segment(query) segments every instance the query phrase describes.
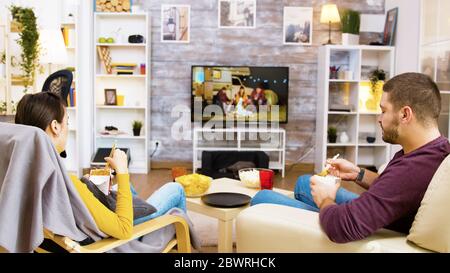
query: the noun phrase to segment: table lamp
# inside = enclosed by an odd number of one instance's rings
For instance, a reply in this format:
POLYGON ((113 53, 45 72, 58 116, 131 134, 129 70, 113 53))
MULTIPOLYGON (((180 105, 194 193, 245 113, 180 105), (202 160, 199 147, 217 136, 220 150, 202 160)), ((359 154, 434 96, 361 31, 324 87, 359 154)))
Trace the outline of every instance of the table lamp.
POLYGON ((49 75, 52 73, 51 68, 52 64, 67 64, 67 54, 65 45, 63 37, 61 30, 55 28, 53 29, 42 29, 39 34, 41 49, 40 63, 48 65, 48 71, 49 75))
POLYGON ((326 4, 322 6, 321 12, 320 23, 328 23, 329 25, 329 38, 327 43, 324 44, 332 44, 331 39, 331 23, 338 23, 340 22, 340 18, 338 10, 336 4, 326 4))

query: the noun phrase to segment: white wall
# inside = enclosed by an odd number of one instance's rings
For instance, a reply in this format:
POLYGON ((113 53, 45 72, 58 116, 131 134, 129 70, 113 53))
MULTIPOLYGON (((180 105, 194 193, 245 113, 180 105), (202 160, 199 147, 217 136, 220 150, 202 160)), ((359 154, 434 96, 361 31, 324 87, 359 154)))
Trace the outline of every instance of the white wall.
POLYGON ((396 48, 396 74, 400 74, 406 72, 418 72, 419 54, 420 21, 420 0, 385 0, 385 7, 386 11, 396 7, 399 7, 395 44, 396 48))

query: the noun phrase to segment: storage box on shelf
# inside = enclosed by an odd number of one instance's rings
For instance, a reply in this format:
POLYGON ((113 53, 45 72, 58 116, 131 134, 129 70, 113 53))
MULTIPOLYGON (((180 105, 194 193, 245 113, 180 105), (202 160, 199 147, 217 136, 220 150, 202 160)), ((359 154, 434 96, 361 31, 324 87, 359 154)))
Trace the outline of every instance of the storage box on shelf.
MULTIPOLYGON (((381 97, 381 92, 378 88, 371 89, 370 74, 375 69, 385 70, 387 79, 394 77, 394 47, 356 45, 354 46, 328 45, 320 48, 318 64, 318 91, 316 129, 315 171, 320 172, 325 164, 327 158, 331 158, 338 153, 344 158, 358 165, 367 167, 371 166, 378 167, 390 159, 391 155, 391 145, 383 142, 381 131, 377 120, 380 113, 379 106, 379 101, 381 97), (337 138, 335 143, 328 141, 328 130, 331 126, 337 129, 337 138)), ((376 87, 381 88, 382 84, 376 87)))
POLYGON ((94 152, 99 148, 111 148, 113 142, 117 142, 117 147, 124 147, 129 148, 131 161, 129 166, 130 172, 139 173, 148 173, 149 169, 148 140, 150 131, 149 113, 150 101, 149 75, 147 67, 150 67, 150 16, 146 13, 109 13, 95 12, 94 24, 95 28, 94 37, 95 66, 94 123, 95 136, 94 147, 94 152), (143 125, 139 136, 134 136, 132 125, 134 120, 141 121, 143 125), (128 36, 138 34, 144 37, 143 43, 128 43, 128 36), (118 129, 117 131, 105 130, 109 125, 118 129), (105 89, 109 90, 107 95, 105 89))
POLYGON ((278 128, 274 129, 250 128, 225 128, 221 129, 201 128, 194 128, 193 133, 193 170, 195 171, 201 167, 201 159, 203 151, 262 151, 268 154, 269 158, 269 168, 281 171, 283 178, 285 174, 285 152, 286 134, 284 129, 278 128))

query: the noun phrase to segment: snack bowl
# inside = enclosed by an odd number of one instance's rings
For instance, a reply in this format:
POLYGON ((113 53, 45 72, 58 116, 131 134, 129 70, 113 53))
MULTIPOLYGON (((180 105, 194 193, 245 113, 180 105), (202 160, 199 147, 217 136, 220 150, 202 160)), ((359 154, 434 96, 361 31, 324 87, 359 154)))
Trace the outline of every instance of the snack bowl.
POLYGON ((314 175, 314 177, 316 177, 319 182, 329 185, 333 185, 339 182, 340 182, 340 178, 332 175, 328 175, 324 176, 314 175))
POLYGON ((111 173, 111 169, 91 169, 90 172, 89 180, 93 182, 105 195, 109 194, 110 187, 111 173))
POLYGON ((190 174, 179 176, 175 178, 175 181, 183 186, 185 193, 187 197, 199 197, 206 193, 209 188, 211 184, 212 178, 208 176, 203 175, 194 173, 195 174, 190 174))

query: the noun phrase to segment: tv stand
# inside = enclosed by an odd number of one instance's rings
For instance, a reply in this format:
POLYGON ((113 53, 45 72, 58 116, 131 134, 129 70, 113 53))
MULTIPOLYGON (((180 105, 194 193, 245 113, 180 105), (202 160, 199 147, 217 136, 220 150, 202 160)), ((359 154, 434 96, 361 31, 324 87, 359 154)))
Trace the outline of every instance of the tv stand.
POLYGON ((286 134, 284 129, 280 128, 273 129, 269 128, 222 128, 218 129, 204 128, 194 128, 193 133, 193 173, 201 166, 201 157, 203 151, 265 151, 269 156, 269 168, 275 170, 280 170, 283 178, 285 175, 285 152, 286 134))

